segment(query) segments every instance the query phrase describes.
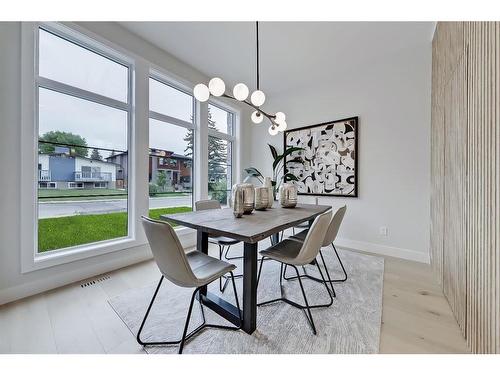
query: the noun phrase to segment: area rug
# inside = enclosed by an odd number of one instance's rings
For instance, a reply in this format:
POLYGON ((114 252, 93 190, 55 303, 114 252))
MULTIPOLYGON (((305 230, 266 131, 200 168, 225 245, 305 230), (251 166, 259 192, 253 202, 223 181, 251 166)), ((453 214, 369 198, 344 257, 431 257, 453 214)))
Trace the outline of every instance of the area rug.
MULTIPOLYGON (((245 354, 259 353, 286 354, 328 353, 359 354, 378 353, 381 325, 384 258, 338 249, 350 278, 344 283, 335 283, 336 297, 332 306, 316 309, 312 312, 318 335, 313 334, 303 311, 281 302, 258 307, 257 329, 251 336, 242 331, 206 329, 187 342, 183 352, 201 354, 210 353, 245 354)), ((143 341, 178 340, 181 336, 192 290, 178 287, 165 280, 159 293, 142 334, 143 341)), ((109 303, 133 334, 137 332, 156 285, 151 285, 131 290, 110 300, 109 303)), ((264 264, 258 291, 258 302, 280 297, 279 277, 279 263, 268 260, 264 264)), ((310 304, 320 304, 329 301, 324 285, 305 279, 304 286, 310 304)), ((286 297, 302 304, 303 300, 298 281, 284 281, 283 292, 286 297)), ((332 278, 340 278, 342 274, 334 253, 331 248, 322 250, 332 278)), ((177 353, 177 346, 146 346, 146 352, 153 354, 177 353)), ((200 306, 195 302, 189 330, 201 323, 200 306)), ((219 324, 230 324, 206 307, 207 322, 219 324)), ((226 300, 234 304, 232 289, 229 284, 223 295, 226 300)), ((220 295, 217 281, 208 286, 210 291, 220 295)), ((241 302, 242 278, 235 280, 241 302)), ((308 274, 316 275, 318 269, 307 265, 308 274)), ((235 260, 237 267, 236 273, 241 271, 241 260, 235 260)), ((237 255, 242 250, 232 249, 231 256, 237 255)), ((288 268, 288 276, 292 275, 293 269, 288 268)))

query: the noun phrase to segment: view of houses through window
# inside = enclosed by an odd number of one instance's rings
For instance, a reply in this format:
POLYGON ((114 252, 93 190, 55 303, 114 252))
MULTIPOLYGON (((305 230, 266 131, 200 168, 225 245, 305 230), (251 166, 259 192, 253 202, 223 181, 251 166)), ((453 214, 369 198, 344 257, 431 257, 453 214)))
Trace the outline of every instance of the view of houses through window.
MULTIPOLYGON (((37 176, 38 198, 38 252, 40 253, 127 237, 129 232, 129 166, 129 124, 132 112, 131 93, 131 67, 100 49, 93 51, 88 40, 84 43, 58 30, 43 26, 38 32, 38 75, 36 79, 37 96, 38 150, 37 176)), ((172 84, 152 72, 149 81, 149 155, 148 159, 149 217, 159 219, 162 214, 191 211, 193 206, 195 140, 197 125, 195 121, 195 99, 187 90, 172 84)), ((232 183, 232 156, 234 140, 234 114, 216 104, 208 103, 208 138, 201 141, 208 143, 208 196, 227 206, 232 183)))
POLYGON ((234 125, 234 114, 215 105, 208 104, 208 127, 209 131, 208 148, 208 190, 209 198, 219 200, 223 206, 229 204, 228 198, 229 198, 232 185, 232 156, 234 125))
POLYGON ((162 214, 191 211, 193 204, 193 183, 194 129, 194 97, 155 78, 150 78, 149 86, 150 90, 149 151, 149 172, 148 170, 150 216, 157 219, 162 214))
POLYGON ((128 236, 128 130, 130 101, 128 91, 130 76, 128 67, 59 35, 56 31, 40 28, 38 34, 39 49, 37 86, 38 104, 38 172, 38 253, 124 237, 128 236))

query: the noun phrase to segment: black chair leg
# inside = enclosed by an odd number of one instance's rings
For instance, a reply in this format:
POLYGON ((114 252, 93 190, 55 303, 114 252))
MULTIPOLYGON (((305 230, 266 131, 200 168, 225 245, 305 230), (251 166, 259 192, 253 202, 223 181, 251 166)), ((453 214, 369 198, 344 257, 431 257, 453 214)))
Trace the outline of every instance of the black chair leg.
MULTIPOLYGON (((192 295, 186 319, 184 329, 179 348, 178 353, 178 354, 182 354, 186 338, 188 328, 192 311, 192 309, 196 293, 199 291, 199 288, 196 288, 192 295)), ((201 327, 205 324, 201 324, 203 325, 200 325, 198 330, 201 330, 201 327)), ((203 315, 204 317, 204 312, 203 315)))
POLYGON ((310 306, 309 306, 303 285, 300 276, 299 272, 297 268, 297 267, 292 265, 292 266, 295 270, 298 277, 299 282, 303 296, 308 315, 309 315, 308 320, 309 323, 315 336, 317 333, 313 319, 311 312, 310 306))
MULTIPOLYGON (((333 281, 332 281, 322 253, 321 250, 319 252, 321 260, 322 260, 323 266, 325 268, 326 276, 327 274, 327 279, 329 283, 331 288, 331 291, 333 294, 334 299, 336 297, 336 293, 333 285, 333 281)), ((321 270, 317 262, 318 270, 320 271, 323 281, 324 279, 324 278, 321 272, 321 270)))
MULTIPOLYGON (((348 278, 347 273, 339 255, 335 247, 332 242, 333 248, 336 256, 342 269, 344 277, 340 279, 331 279, 328 269, 321 250, 320 250, 319 254, 326 272, 327 278, 326 278, 329 283, 334 297, 337 297, 332 283, 339 282, 345 282, 348 278)), ((304 269, 304 274, 300 275, 301 278, 308 278, 318 282, 322 282, 322 280, 316 277, 307 274, 304 269)), ((297 278, 296 276, 288 277, 286 275, 287 266, 285 265, 284 275, 284 279, 288 281, 293 280, 297 278)))
MULTIPOLYGON (((140 337, 140 335, 144 326, 157 295, 162 284, 164 277, 163 275, 162 275, 157 286, 149 305, 146 312, 136 336, 137 342, 141 345, 146 345, 147 343, 142 341, 140 337)), ((177 342, 172 342, 172 344, 176 343, 177 342)))
POLYGON ((224 256, 226 260, 232 260, 243 259, 243 256, 228 257, 228 253, 231 247, 229 244, 226 249, 225 254, 224 256))
POLYGON ((187 333, 192 312, 195 296, 200 293, 201 287, 197 287, 192 294, 190 302, 181 340, 166 341, 148 342, 143 341, 140 336, 150 312, 162 284, 164 278, 162 275, 154 293, 146 312, 136 337, 138 343, 143 346, 150 345, 167 345, 180 344, 178 353, 182 354, 186 341, 198 333, 205 328, 212 328, 232 330, 239 330, 242 325, 242 319, 240 307, 233 273, 231 270, 230 275, 232 282, 235 299, 239 315, 239 324, 236 326, 227 326, 208 324, 206 322, 202 299, 200 295, 199 302, 203 322, 197 327, 189 333, 187 333))
POLYGON ((335 280, 331 280, 334 282, 345 282, 348 278, 348 276, 345 269, 343 264, 336 249, 336 248, 332 242, 332 246, 336 255, 337 258, 341 266, 344 276, 344 278, 335 280))

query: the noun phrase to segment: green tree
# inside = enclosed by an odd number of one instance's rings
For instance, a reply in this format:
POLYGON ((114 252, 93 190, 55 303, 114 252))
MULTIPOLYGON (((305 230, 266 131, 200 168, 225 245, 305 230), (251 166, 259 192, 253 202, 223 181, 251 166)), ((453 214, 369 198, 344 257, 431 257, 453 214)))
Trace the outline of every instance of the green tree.
MULTIPOLYGON (((209 136, 208 143, 208 172, 209 190, 219 190, 216 185, 220 187, 223 182, 227 188, 227 148, 226 141, 215 137, 209 136)), ((188 157, 193 157, 194 137, 194 132, 189 129, 184 139, 187 144, 183 154, 188 157)), ((216 124, 214 120, 212 120, 212 116, 209 107, 208 112, 208 129, 217 130, 216 124)))
POLYGON ((157 174, 157 176, 156 181, 158 186, 163 190, 164 190, 167 182, 167 177, 165 171, 159 171, 157 174))
POLYGON ((92 151, 90 158, 96 160, 101 160, 103 159, 98 150, 99 149, 94 148, 92 151))
POLYGON ((46 133, 39 137, 39 141, 51 142, 55 144, 45 143, 39 143, 39 151, 43 153, 51 153, 55 151, 56 144, 62 144, 61 147, 66 147, 63 145, 70 145, 71 152, 79 156, 87 157, 89 151, 84 147, 77 147, 80 146, 87 146, 86 139, 78 135, 69 132, 57 131, 51 131, 46 133))

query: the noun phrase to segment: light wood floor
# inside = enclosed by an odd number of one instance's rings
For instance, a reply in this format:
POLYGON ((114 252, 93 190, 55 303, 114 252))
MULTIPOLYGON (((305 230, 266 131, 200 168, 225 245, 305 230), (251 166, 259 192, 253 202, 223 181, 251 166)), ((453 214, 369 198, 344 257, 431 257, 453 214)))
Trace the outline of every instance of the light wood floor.
MULTIPOLYGON (((144 353, 142 347, 137 344, 134 337, 108 304, 107 300, 131 288, 143 286, 158 280, 159 272, 153 261, 149 261, 108 273, 109 277, 83 289, 80 282, 5 305, 0 306, 0 353, 144 353)), ((380 353, 464 353, 468 352, 463 338, 449 306, 431 273, 430 266, 423 264, 386 257, 384 282, 383 311, 380 349, 380 353)))

